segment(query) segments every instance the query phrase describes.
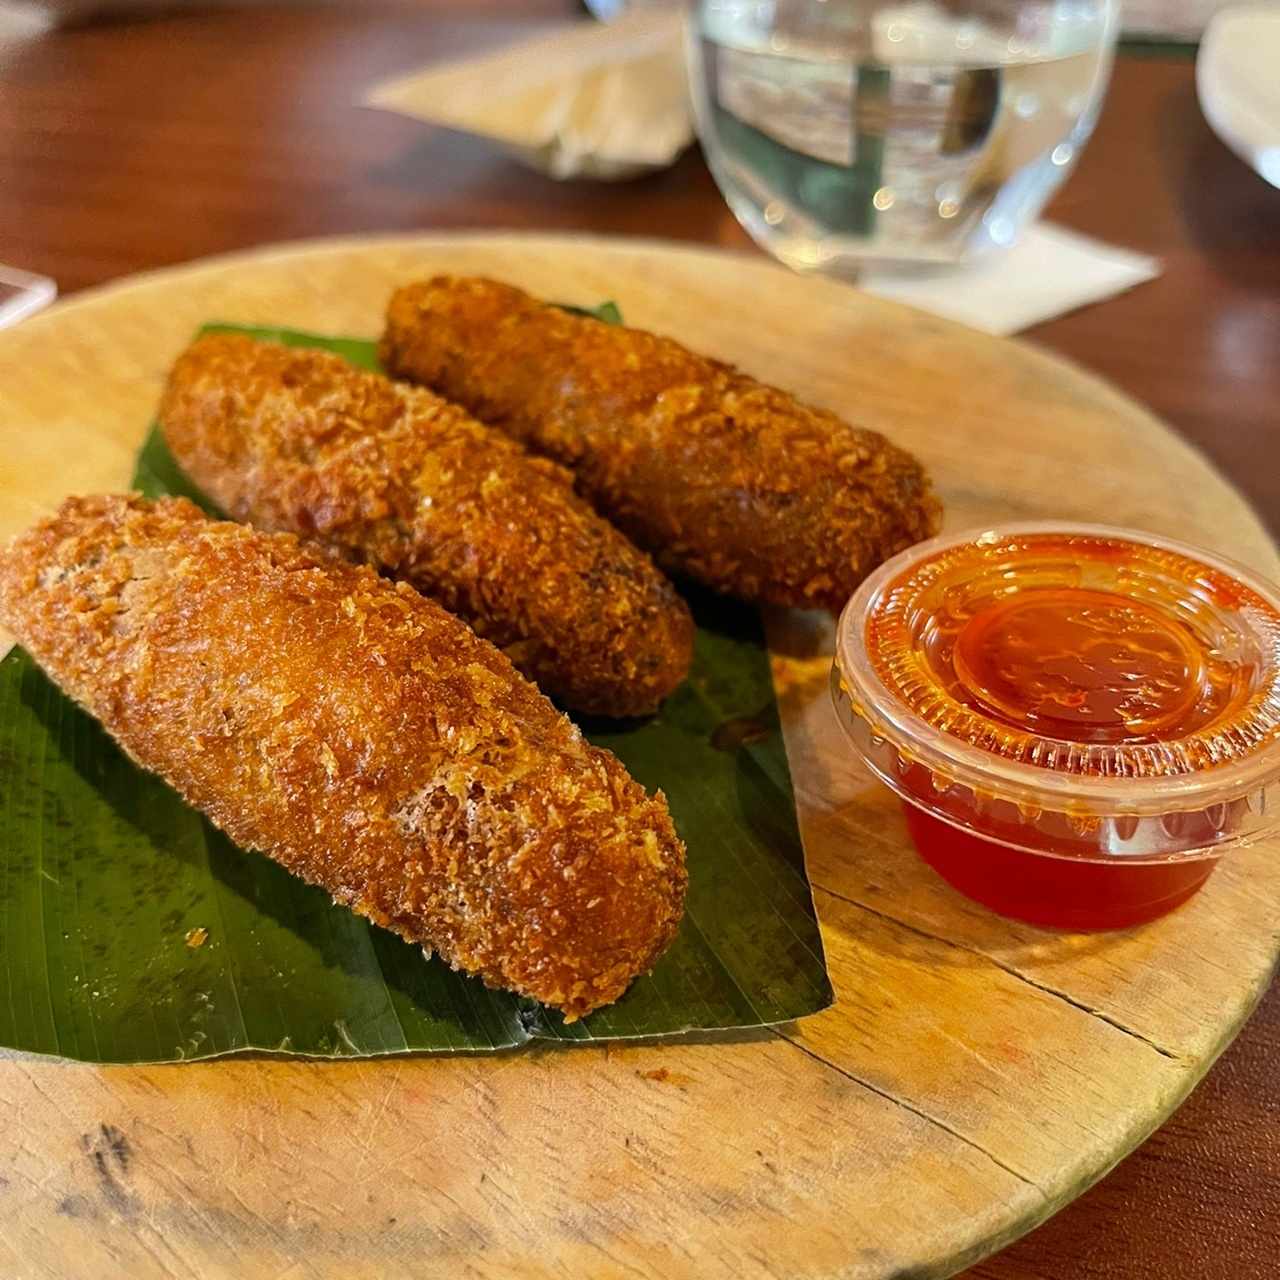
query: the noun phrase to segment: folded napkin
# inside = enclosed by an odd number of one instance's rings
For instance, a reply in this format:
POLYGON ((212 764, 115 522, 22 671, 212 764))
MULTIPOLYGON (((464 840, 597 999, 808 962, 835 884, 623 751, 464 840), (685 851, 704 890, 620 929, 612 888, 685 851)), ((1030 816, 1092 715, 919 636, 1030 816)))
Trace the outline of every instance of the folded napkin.
POLYGON ((57 292, 54 280, 0 263, 0 329, 11 325, 45 307, 55 299, 57 292))
POLYGON ((682 25, 678 14, 643 9, 610 24, 583 21, 497 53, 431 68, 376 85, 363 99, 364 105, 392 110, 424 121, 492 138, 529 164, 556 177, 626 178, 671 164, 693 140, 682 50, 682 25))
POLYGON ((1160 275, 1160 264, 1156 258, 1111 246, 1050 224, 1041 223, 1028 227, 1014 247, 958 265, 909 269, 868 266, 859 276, 858 287, 878 296, 893 299, 995 334, 1009 334, 1090 303, 1100 301, 1160 275))

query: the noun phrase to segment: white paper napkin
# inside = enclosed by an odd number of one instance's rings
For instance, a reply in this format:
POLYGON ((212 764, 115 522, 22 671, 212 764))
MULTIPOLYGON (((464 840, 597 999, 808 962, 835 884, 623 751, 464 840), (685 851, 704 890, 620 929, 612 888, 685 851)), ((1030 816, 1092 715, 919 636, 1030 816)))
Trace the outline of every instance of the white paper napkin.
POLYGON ((373 86, 362 103, 494 139, 517 157, 557 178, 621 179, 670 165, 693 140, 682 51, 682 27, 679 14, 642 10, 609 24, 581 21, 492 54, 428 68, 373 86))
POLYGON ((15 268, 0 263, 0 329, 14 324, 53 302, 57 295, 57 287, 52 279, 15 268))
POLYGON ((1052 317, 1123 292, 1160 274, 1158 259, 1112 246, 1050 224, 1040 223, 1028 228, 1013 248, 963 265, 907 272, 871 266, 859 277, 858 287, 878 296, 893 299, 964 323, 993 334, 1010 334, 1052 317))

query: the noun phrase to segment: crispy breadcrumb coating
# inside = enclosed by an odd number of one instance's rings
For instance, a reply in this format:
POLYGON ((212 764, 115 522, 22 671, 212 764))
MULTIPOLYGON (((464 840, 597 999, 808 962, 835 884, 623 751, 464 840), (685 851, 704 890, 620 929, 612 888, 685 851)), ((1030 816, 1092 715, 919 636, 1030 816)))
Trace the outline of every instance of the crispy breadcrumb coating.
POLYGON ((876 433, 854 428, 831 412, 813 408, 724 364, 692 353, 673 340, 566 312, 504 284, 480 278, 441 276, 399 289, 391 299, 380 355, 392 374, 427 385, 530 447, 576 470, 580 491, 663 566, 750 601, 839 610, 872 567, 938 528, 940 507, 917 460, 876 433))
POLYGON ((592 715, 632 716, 650 713, 688 674, 694 632, 688 609, 655 565, 573 491, 571 474, 538 457, 431 393, 358 370, 337 355, 222 334, 201 337, 177 360, 159 412, 170 451, 190 477, 229 514, 265 529, 313 536, 412 585, 464 619, 507 653, 517 667, 569 707, 592 715))
POLYGON ((260 850, 360 914, 443 956, 451 965, 564 1010, 570 1020, 615 999, 658 958, 678 929, 686 883, 684 853, 662 795, 648 796, 611 753, 594 747, 495 647, 408 586, 306 549, 295 537, 207 519, 187 500, 96 496, 71 499, 0 553, 0 618, 57 684, 99 720, 137 764, 158 774, 240 845, 260 850))

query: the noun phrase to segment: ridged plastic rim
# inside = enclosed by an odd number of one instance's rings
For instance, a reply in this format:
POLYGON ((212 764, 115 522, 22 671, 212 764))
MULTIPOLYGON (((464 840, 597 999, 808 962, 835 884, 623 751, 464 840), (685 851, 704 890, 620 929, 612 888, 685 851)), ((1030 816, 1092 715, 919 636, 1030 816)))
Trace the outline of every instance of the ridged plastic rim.
MULTIPOLYGON (((1131 542, 1182 556, 1228 576, 1258 595, 1280 616, 1280 590, 1239 563, 1176 540, 1116 526, 1080 523, 1017 522, 966 530, 915 545, 885 563, 867 578, 842 611, 837 628, 835 659, 844 693, 875 734, 887 740, 905 757, 971 789, 1019 804, 1054 809, 1084 808, 1095 814, 1151 815, 1207 807, 1248 796, 1280 778, 1280 742, 1269 742, 1244 759, 1186 774, 1149 777, 1112 777, 1071 774, 1001 757, 941 730, 910 709, 880 678, 866 649, 866 620, 886 588, 916 564, 945 551, 970 544, 1022 536, 1075 536, 1131 542)), ((1280 683, 1280 671, 1271 676, 1280 683)))

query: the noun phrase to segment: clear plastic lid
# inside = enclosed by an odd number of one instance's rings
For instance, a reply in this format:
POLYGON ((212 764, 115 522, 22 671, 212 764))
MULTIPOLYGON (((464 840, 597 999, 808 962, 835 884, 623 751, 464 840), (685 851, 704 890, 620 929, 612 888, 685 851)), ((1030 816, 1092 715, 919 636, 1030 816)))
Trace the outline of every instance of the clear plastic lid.
MULTIPOLYGON (((1263 824, 1269 788, 1280 779, 1280 592, 1239 565, 1175 541, 1108 526, 1015 524, 933 539, 902 553, 869 577, 840 616, 836 653, 836 702, 859 723, 850 732, 871 766, 902 795, 958 825, 983 829, 982 809, 997 816, 1021 843, 1046 812, 1060 816, 1058 826, 1084 836, 1108 821, 1107 850, 1132 842, 1133 818, 1163 818, 1164 847, 1217 843, 1263 824), (1189 824, 1176 815, 1200 815, 1189 824)), ((1155 852, 1162 842, 1146 829, 1132 852, 1155 852)))

